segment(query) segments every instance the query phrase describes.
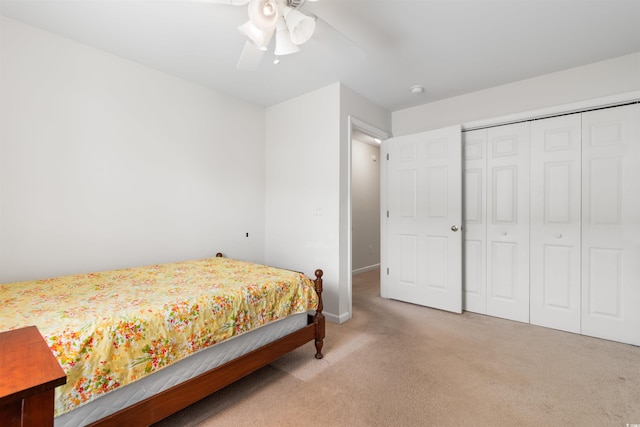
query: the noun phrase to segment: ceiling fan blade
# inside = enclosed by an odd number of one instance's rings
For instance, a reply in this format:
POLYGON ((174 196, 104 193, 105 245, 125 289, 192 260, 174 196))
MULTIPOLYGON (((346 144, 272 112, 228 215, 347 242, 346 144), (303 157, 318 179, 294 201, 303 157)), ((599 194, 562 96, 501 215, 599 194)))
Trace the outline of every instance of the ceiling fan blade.
POLYGON ((263 57, 265 52, 259 49, 251 42, 247 41, 244 46, 239 59, 237 63, 236 68, 241 71, 255 71, 258 67, 263 57))
POLYGON ((324 46, 337 54, 345 56, 357 61, 363 60, 366 56, 366 52, 356 43, 336 28, 318 16, 310 14, 316 21, 316 28, 312 40, 324 46))

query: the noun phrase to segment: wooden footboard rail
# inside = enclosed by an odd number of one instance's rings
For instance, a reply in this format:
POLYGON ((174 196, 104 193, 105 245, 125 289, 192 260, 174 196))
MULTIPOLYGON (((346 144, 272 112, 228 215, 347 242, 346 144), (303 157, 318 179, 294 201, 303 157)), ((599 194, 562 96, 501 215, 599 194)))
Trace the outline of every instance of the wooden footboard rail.
POLYGON ((323 357, 322 350, 325 333, 325 318, 323 312, 323 301, 322 297, 323 287, 323 279, 322 281, 323 272, 321 269, 317 269, 314 274, 316 278, 314 281, 315 289, 318 296, 318 306, 314 315, 310 323, 315 324, 316 328, 315 342, 316 352, 315 359, 322 359, 323 357))
POLYGON ((323 358, 322 350, 325 333, 325 318, 323 312, 322 292, 323 282, 323 271, 319 269, 315 271, 315 288, 319 298, 319 303, 315 314, 308 316, 307 326, 242 356, 160 393, 95 422, 89 425, 93 427, 147 426, 167 417, 236 381, 275 361, 275 360, 314 339, 316 350, 315 359, 323 358))

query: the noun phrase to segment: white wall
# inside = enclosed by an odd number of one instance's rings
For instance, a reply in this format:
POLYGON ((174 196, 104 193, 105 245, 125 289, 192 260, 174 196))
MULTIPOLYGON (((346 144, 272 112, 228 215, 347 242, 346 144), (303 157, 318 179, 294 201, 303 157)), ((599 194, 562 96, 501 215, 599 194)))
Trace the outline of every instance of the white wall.
POLYGON ((339 259, 339 172, 339 84, 332 85, 270 107, 266 111, 266 230, 265 255, 267 264, 298 270, 312 277, 315 270, 320 267, 324 272, 324 292, 323 297, 326 315, 334 320, 338 315, 339 293, 338 279, 339 259))
POLYGON ((266 233, 265 256, 268 264, 299 270, 312 276, 316 268, 324 270, 324 304, 326 317, 335 323, 350 319, 349 292, 350 282, 347 217, 349 202, 349 114, 388 131, 390 127, 390 113, 376 106, 339 83, 328 86, 268 108, 266 112, 266 233))
POLYGON ((533 110, 640 90, 640 52, 605 61, 566 70, 443 100, 393 112, 393 135, 398 136, 484 119, 533 110))
MULTIPOLYGON (((4 121, 3 110, 3 104, 1 101, 4 97, 2 81, 3 79, 3 38, 3 31, 4 21, 0 15, 0 277, 2 271, 5 271, 3 266, 4 262, 3 250, 4 250, 2 231, 2 226, 3 220, 2 215, 3 209, 2 186, 3 166, 3 125, 4 121)), ((1 276, 0 278, 0 284, 2 281, 1 276)))
POLYGON ((380 265, 380 147, 363 142, 354 139, 352 143, 352 256, 352 268, 354 272, 366 270, 380 265))
POLYGON ((2 126, 0 149, 0 282, 28 279, 209 256, 221 251, 236 257, 264 263, 264 109, 237 100, 112 55, 2 17, 2 61, 0 89, 2 93, 2 126))

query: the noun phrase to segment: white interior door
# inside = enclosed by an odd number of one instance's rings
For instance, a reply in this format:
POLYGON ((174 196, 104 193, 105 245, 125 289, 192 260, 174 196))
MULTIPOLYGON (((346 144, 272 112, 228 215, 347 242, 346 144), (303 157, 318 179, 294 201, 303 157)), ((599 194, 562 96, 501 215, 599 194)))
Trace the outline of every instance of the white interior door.
POLYGON ((487 129, 481 129, 472 131, 464 132, 463 137, 464 178, 463 185, 463 221, 464 225, 463 236, 463 304, 464 310, 482 314, 486 314, 486 239, 487 232, 486 211, 486 167, 487 129))
POLYGON ((581 231, 581 114, 573 114, 531 122, 531 175, 530 290, 530 323, 576 333, 580 332, 580 291, 581 231))
POLYGON ((487 300, 487 314, 498 317, 529 323, 529 141, 530 137, 529 123, 519 123, 491 128, 487 131, 487 300))
POLYGON ((600 110, 584 113, 582 126, 583 142, 582 179, 583 183, 582 280, 582 334, 640 345, 640 104, 600 110))
POLYGON ((459 313, 462 311, 462 282, 461 227, 462 207, 461 182, 462 178, 461 157, 461 131, 459 126, 446 128, 387 140, 387 216, 387 294, 390 298, 459 313))

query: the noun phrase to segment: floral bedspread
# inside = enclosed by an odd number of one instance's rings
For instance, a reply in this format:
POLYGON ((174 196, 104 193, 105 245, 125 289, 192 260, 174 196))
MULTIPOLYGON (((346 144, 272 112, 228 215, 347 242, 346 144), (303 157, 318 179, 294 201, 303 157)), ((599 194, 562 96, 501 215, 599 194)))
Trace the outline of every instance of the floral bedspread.
POLYGON ((312 281, 300 273, 224 258, 209 258, 199 260, 0 285, 0 331, 36 324, 67 376, 67 384, 56 388, 55 414, 59 415, 207 347, 291 314, 315 309, 318 301, 312 281))

